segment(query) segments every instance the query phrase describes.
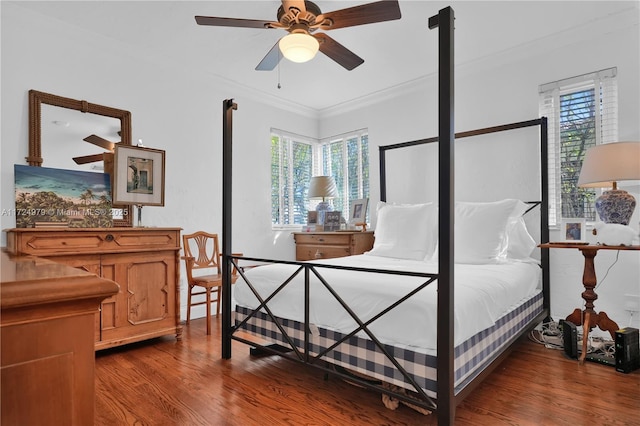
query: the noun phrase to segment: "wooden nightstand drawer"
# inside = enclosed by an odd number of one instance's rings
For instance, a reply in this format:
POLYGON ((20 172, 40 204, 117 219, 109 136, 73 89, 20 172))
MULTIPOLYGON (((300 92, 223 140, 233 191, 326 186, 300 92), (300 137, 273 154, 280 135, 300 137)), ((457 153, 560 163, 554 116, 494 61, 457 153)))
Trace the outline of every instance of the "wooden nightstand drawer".
POLYGON ((348 246, 334 246, 312 245, 298 245, 296 248, 296 260, 311 260, 324 259, 348 256, 350 255, 350 250, 348 246))
POLYGON ((296 260, 301 261, 342 257, 352 255, 361 254, 369 250, 373 247, 374 236, 372 231, 365 232, 353 231, 341 231, 337 232, 306 232, 294 233, 294 237, 296 244, 296 260))
POLYGON ((296 244, 305 244, 328 245, 349 245, 351 241, 351 234, 347 233, 303 233, 299 234, 295 234, 295 238, 296 244))

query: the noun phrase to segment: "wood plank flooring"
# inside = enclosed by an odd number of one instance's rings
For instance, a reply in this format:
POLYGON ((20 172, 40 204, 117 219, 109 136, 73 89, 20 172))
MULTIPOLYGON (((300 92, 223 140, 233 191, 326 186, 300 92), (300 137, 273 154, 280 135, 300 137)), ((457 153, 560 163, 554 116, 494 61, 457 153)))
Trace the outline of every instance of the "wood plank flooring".
MULTIPOLYGON (((276 357, 250 357, 247 345, 233 342, 231 360, 221 360, 219 323, 214 323, 212 335, 206 336, 204 320, 196 320, 185 326, 182 343, 169 336, 96 353, 96 425, 239 425, 243 426, 314 425, 436 425, 436 414, 426 416, 402 405, 396 410, 385 409, 379 394, 349 384, 335 377, 324 380, 324 374, 314 370, 307 370, 296 363, 276 357)), ((590 363, 581 366, 574 360, 567 359, 561 351, 548 349, 523 337, 513 352, 495 371, 458 406, 456 413, 456 425, 633 425, 640 425, 640 370, 627 374, 618 373, 611 367, 590 363)))

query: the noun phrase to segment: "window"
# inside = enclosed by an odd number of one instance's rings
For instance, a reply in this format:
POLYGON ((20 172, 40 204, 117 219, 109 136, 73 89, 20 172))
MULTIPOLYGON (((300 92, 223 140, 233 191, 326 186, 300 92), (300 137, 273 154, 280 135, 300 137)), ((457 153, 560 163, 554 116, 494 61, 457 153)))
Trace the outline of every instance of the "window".
POLYGON ((558 226, 563 218, 583 218, 589 221, 596 221, 594 206, 596 191, 590 188, 578 188, 577 184, 583 159, 587 149, 598 144, 617 141, 617 92, 616 67, 543 85, 539 89, 539 97, 540 115, 548 117, 549 143, 549 225, 558 226))
POLYGON ((369 162, 368 135, 366 130, 357 131, 319 141, 273 129, 271 135, 271 208, 272 226, 303 225, 307 220, 307 211, 314 208, 319 200, 308 200, 306 196, 311 177, 317 175, 330 175, 334 177, 340 196, 332 201, 334 210, 342 211, 343 217, 349 217, 349 208, 351 200, 369 197, 369 162))

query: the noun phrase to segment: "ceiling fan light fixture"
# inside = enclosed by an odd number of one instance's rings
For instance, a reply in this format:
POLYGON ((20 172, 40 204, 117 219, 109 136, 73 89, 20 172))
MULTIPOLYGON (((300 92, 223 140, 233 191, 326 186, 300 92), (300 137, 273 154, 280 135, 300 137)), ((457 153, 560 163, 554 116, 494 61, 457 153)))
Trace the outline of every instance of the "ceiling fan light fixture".
POLYGON ((279 47, 284 57, 293 62, 300 63, 306 62, 314 58, 319 49, 319 41, 307 33, 290 33, 282 38, 279 42, 279 47))

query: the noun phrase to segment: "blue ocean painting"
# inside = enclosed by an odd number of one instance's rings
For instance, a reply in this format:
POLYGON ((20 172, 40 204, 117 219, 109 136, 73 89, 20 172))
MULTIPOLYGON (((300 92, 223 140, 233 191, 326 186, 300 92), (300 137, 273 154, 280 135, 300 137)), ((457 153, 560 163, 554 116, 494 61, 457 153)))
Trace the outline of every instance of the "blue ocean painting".
POLYGON ((108 174, 102 173, 20 165, 14 165, 16 204, 17 227, 29 227, 46 222, 56 222, 62 226, 79 227, 105 227, 112 226, 110 178, 108 174))

